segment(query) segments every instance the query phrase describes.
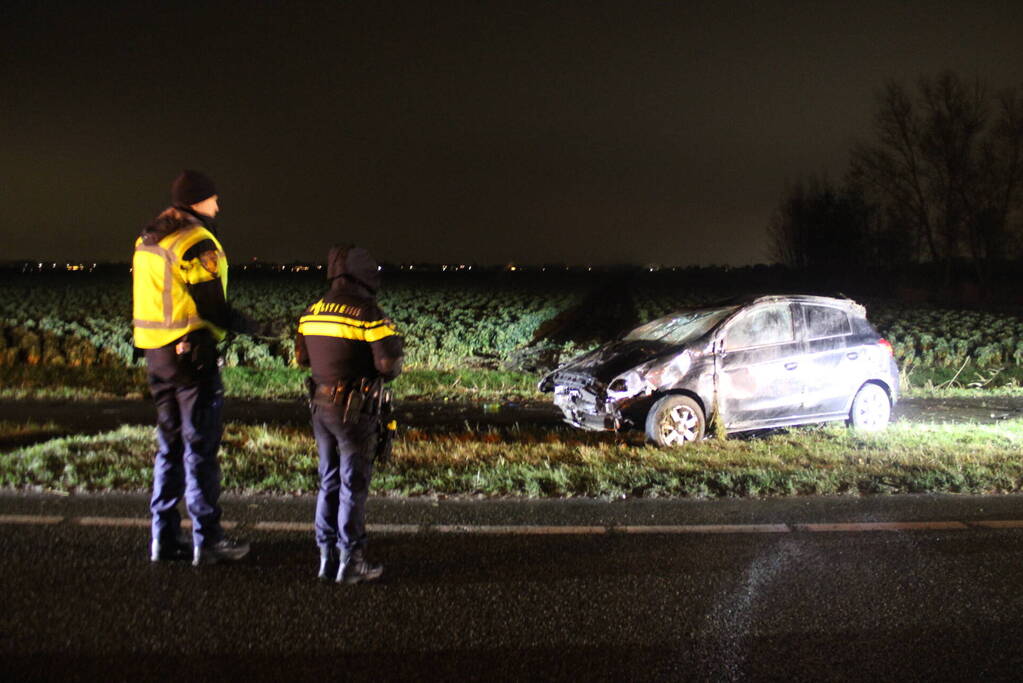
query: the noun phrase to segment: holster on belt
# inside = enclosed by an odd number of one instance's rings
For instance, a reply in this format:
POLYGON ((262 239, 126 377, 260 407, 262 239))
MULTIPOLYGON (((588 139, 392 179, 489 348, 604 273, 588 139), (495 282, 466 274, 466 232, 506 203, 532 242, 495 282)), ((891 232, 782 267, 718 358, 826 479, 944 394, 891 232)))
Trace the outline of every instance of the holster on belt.
POLYGON ((359 378, 359 379, 342 381, 332 385, 309 383, 311 405, 336 408, 339 412, 343 423, 356 423, 363 415, 380 416, 386 407, 390 407, 391 393, 389 389, 384 388, 382 379, 359 378))
POLYGON ((216 372, 217 364, 217 352, 215 342, 209 332, 205 328, 187 333, 173 343, 175 371, 175 375, 182 381, 195 382, 216 372))

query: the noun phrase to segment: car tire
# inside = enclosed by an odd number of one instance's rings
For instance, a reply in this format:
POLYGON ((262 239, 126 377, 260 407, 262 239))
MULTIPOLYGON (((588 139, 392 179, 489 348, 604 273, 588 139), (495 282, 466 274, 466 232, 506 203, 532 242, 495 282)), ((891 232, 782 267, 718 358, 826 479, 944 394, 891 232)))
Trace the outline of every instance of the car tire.
POLYGON ((879 385, 872 383, 867 383, 860 388, 853 400, 849 417, 847 421, 848 426, 859 432, 876 432, 883 431, 888 425, 891 414, 891 403, 887 392, 879 385))
POLYGON ((680 447, 702 439, 706 429, 705 415, 698 403, 690 397, 681 395, 668 395, 655 402, 648 413, 645 423, 646 436, 660 447, 680 447))

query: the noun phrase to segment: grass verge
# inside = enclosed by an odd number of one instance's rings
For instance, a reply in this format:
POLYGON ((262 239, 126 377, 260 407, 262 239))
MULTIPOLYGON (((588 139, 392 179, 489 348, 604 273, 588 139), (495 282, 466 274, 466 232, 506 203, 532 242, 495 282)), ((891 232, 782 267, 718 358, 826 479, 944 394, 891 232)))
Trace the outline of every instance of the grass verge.
POLYGON ((938 368, 922 367, 912 368, 906 377, 908 385, 904 393, 907 397, 920 398, 959 398, 980 397, 1023 396, 1023 367, 1015 366, 991 370, 983 370, 969 363, 959 368, 942 367, 938 368))
POLYGON ((34 421, 20 422, 0 420, 0 452, 25 444, 37 442, 47 438, 52 438, 66 431, 52 421, 40 423, 34 421))
MULTIPOLYGON (((407 429, 397 440, 393 461, 374 476, 373 489, 376 494, 553 497, 681 496, 694 498, 897 493, 998 493, 1023 491, 1023 419, 991 425, 896 423, 882 435, 857 435, 840 426, 794 429, 761 436, 706 441, 682 451, 660 450, 639 444, 635 437, 517 428, 430 433, 407 429)), ((17 488, 68 491, 143 490, 151 484, 152 427, 126 426, 100 435, 58 438, 0 455, 0 485, 17 488)), ((317 485, 315 449, 307 429, 228 424, 221 453, 225 488, 241 492, 313 493, 317 485)))
POLYGON ((75 367, 51 365, 2 365, 0 369, 0 399, 24 399, 28 398, 74 400, 104 399, 125 397, 140 398, 145 390, 145 373, 143 369, 119 366, 111 367, 75 367))

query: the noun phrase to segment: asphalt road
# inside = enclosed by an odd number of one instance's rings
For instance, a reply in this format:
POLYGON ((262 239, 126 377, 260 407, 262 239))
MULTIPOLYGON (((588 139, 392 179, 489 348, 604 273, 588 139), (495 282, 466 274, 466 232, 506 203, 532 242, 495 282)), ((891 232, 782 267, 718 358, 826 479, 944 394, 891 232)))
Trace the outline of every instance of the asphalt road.
POLYGON ((1023 660, 1023 497, 919 496, 748 501, 470 501, 373 499, 371 555, 386 566, 378 585, 339 587, 315 582, 316 554, 309 529, 312 499, 226 498, 226 515, 254 545, 252 556, 239 565, 192 568, 186 563, 152 565, 146 558, 145 499, 137 496, 48 496, 0 494, 0 675, 6 680, 322 680, 331 679, 492 680, 741 680, 756 679, 839 680, 1017 680, 1023 660))

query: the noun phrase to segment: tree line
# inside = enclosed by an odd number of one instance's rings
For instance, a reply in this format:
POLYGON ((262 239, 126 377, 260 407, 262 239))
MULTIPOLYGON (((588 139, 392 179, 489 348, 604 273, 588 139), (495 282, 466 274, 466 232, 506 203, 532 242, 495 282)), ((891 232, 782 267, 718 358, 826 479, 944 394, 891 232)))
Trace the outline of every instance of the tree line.
POLYGON ((772 256, 778 262, 797 269, 840 271, 897 271, 911 266, 927 270, 948 286, 956 275, 966 275, 982 287, 989 286, 994 272, 1023 253, 1023 90, 1016 88, 994 90, 979 79, 967 80, 950 71, 923 78, 912 88, 891 80, 876 94, 871 134, 853 146, 847 171, 838 183, 822 176, 810 176, 787 187, 768 226, 772 256))

